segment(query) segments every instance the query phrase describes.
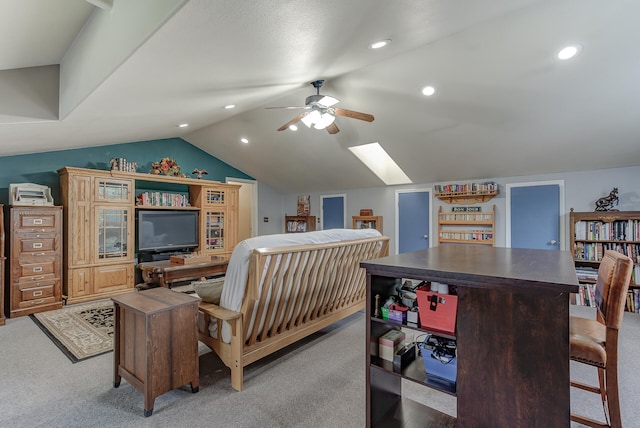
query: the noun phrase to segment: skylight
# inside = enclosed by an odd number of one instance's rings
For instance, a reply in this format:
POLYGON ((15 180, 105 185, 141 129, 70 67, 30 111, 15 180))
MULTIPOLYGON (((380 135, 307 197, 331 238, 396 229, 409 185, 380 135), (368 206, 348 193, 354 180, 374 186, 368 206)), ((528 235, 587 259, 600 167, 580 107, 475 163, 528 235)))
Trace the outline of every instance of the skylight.
POLYGON ((356 156, 373 172, 387 185, 407 184, 412 182, 409 178, 386 152, 378 142, 358 146, 348 147, 352 152, 356 156))

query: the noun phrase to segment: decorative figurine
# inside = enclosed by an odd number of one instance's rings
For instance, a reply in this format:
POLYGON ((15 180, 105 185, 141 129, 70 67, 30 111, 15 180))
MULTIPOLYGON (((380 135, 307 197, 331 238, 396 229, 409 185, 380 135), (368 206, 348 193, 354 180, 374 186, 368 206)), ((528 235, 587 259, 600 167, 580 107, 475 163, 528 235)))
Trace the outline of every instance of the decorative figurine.
POLYGON ((206 170, 202 169, 202 170, 195 168, 192 173, 193 174, 197 174, 197 179, 202 179, 202 176, 208 174, 206 170))
POLYGON ((596 206, 595 211, 618 211, 617 209, 613 209, 614 204, 618 205, 619 200, 617 195, 618 193, 618 188, 615 186, 608 196, 598 199, 595 203, 596 206))

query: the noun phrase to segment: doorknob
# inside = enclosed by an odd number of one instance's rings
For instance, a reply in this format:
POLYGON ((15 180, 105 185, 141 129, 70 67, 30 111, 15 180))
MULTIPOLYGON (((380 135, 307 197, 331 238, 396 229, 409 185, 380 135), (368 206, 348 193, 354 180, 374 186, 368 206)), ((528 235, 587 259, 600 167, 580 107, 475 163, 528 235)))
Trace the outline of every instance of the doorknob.
POLYGON ((556 245, 558 242, 556 240, 552 240, 548 243, 552 245, 556 245))
POLYGON ((424 239, 428 239, 428 235, 425 234, 423 237, 424 239))

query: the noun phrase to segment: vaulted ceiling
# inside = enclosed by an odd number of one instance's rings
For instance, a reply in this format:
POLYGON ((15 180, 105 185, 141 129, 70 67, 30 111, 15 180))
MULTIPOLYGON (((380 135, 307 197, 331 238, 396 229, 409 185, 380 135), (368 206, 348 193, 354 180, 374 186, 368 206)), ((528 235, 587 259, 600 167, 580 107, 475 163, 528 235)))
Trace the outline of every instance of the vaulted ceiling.
POLYGON ((283 193, 376 187, 384 184, 347 149, 352 146, 378 141, 415 184, 640 165, 640 51, 636 45, 640 37, 640 2, 633 0, 457 0, 337 0, 311 1, 137 0, 8 0, 0 3, 0 156, 176 137, 180 137, 283 193), (316 91, 308 82, 325 79, 321 93, 340 99, 339 107, 372 114, 376 119, 371 123, 343 117, 335 119, 340 132, 334 135, 298 124, 298 131, 276 129, 304 111, 289 109, 264 109, 270 106, 300 106, 316 91), (580 45, 581 53, 568 61, 559 61, 557 51, 569 44, 580 45), (379 39, 392 39, 387 47, 373 51, 367 45, 379 39), (437 88, 434 96, 426 97, 420 91, 428 84, 437 88))

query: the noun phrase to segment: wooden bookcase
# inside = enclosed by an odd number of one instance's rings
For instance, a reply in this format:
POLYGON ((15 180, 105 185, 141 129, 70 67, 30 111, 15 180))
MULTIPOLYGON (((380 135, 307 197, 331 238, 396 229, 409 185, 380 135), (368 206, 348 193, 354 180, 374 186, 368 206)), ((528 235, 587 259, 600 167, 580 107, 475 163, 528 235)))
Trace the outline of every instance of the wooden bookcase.
POLYGON ((495 205, 492 205, 491 211, 477 212, 443 212, 442 207, 439 207, 438 214, 438 244, 448 243, 467 244, 478 244, 494 246, 495 242, 494 238, 495 220, 495 205))
POLYGON ((131 291, 134 287, 136 235, 135 213, 137 209, 156 209, 163 210, 190 209, 199 211, 199 245, 196 251, 204 255, 229 256, 237 242, 238 212, 238 190, 240 186, 212 181, 161 175, 65 167, 59 170, 62 201, 64 209, 64 274, 63 293, 69 303, 74 303, 108 297, 131 291), (143 199, 136 195, 138 187, 146 189, 151 186, 180 187, 189 198, 189 207, 141 205, 143 199))
POLYGON ((615 211, 575 212, 571 207, 570 214, 570 248, 572 252, 581 288, 580 292, 574 296, 573 303, 593 306, 593 292, 598 270, 604 251, 608 249, 620 252, 632 258, 634 263, 634 272, 632 276, 627 303, 627 309, 639 313, 640 288, 640 211, 615 211))
POLYGON ((285 233, 296 233, 307 232, 316 230, 316 216, 285 216, 285 233))
POLYGON ((481 203, 489 201, 499 193, 498 186, 495 182, 485 182, 481 183, 449 184, 435 186, 435 196, 439 199, 450 204, 464 204, 481 203))
POLYGON ((383 216, 352 216, 352 229, 377 229, 382 235, 383 231, 383 216))

